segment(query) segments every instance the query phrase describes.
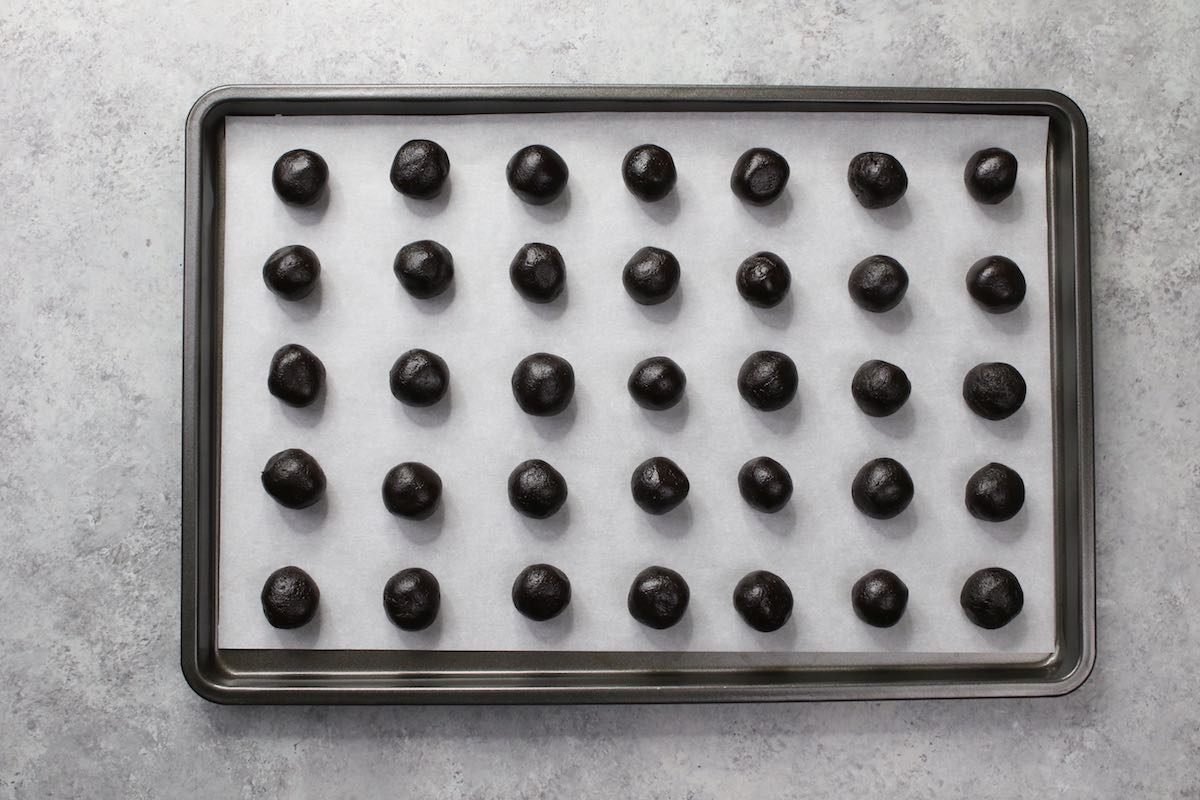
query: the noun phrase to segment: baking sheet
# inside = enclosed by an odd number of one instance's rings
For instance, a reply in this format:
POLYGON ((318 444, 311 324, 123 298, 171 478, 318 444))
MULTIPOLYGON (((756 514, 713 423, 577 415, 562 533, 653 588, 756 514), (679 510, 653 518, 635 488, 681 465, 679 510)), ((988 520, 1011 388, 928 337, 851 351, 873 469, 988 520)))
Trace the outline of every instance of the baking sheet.
POLYGON ((231 118, 227 121, 224 285, 219 646, 234 647, 1044 653, 1054 648, 1052 462, 1045 186, 1046 118, 926 115, 693 113, 376 117, 231 118), (540 349, 565 355, 577 370, 576 400, 567 414, 546 420, 525 416, 512 401, 508 377, 519 358, 540 349), (633 575, 650 563, 677 568, 692 586, 692 602, 684 622, 669 631, 646 630, 627 615, 624 598, 633 575), (1005 630, 987 632, 968 623, 956 601, 965 576, 988 564, 1012 569, 1025 587, 1026 610, 1005 630), (788 352, 802 373, 798 402, 773 415, 751 410, 736 393, 735 374, 746 354, 764 347, 788 352), (310 510, 283 510, 262 491, 257 475, 270 454, 294 445, 312 452, 329 476, 328 498, 310 510), (913 474, 917 499, 894 521, 871 521, 852 507, 848 484, 861 463, 880 455, 896 456, 913 474), (317 409, 288 409, 265 391, 270 353, 286 342, 304 343, 323 359, 330 375, 327 398, 317 409), (515 149, 536 141, 555 147, 572 168, 569 195, 544 208, 521 204, 504 183, 504 164, 515 149), (437 139, 451 154, 451 191, 432 203, 408 200, 393 191, 386 174, 398 144, 415 136, 437 139), (426 566, 441 580, 444 607, 433 629, 413 634, 395 629, 383 615, 380 596, 386 578, 406 566, 426 566), (1007 360, 1022 370, 1030 389, 1024 410, 996 424, 975 417, 960 400, 961 375, 982 360, 1007 360), (265 623, 257 597, 266 574, 287 563, 308 569, 322 589, 321 614, 305 629, 279 632, 265 623), (400 245, 422 237, 442 241, 456 256, 453 294, 431 302, 409 299, 392 276, 391 261, 400 245), (972 471, 992 459, 1015 467, 1027 481, 1027 506, 1009 524, 978 523, 962 507, 963 484, 972 471), (781 574, 797 596, 793 621, 773 635, 749 630, 731 608, 732 586, 746 572, 761 567, 781 574), (404 408, 388 392, 387 372, 396 355, 416 345, 442 354, 452 369, 449 401, 431 409, 404 408), (444 477, 443 510, 425 522, 396 520, 378 498, 383 473, 402 460, 425 460, 444 477), (547 459, 568 477, 571 495, 564 512, 544 522, 522 518, 507 503, 506 478, 513 465, 531 456, 547 459), (557 245, 568 263, 567 297, 550 307, 529 306, 508 284, 507 262, 527 240, 557 245), (966 296, 962 277, 973 260, 995 252, 1017 260, 1030 282, 1026 303, 1010 316, 984 315, 966 296), (904 201, 871 213, 857 206, 844 183, 848 158, 867 149, 886 149, 904 162, 911 184, 904 201), (285 207, 272 193, 268 174, 275 157, 294 146, 316 149, 330 164, 330 200, 313 210, 285 207), (910 272, 906 302, 888 315, 868 315, 849 301, 844 282, 853 263, 877 251, 894 255, 910 272), (669 248, 683 263, 682 291, 664 307, 638 307, 622 290, 619 273, 626 259, 645 243, 669 248), (575 593, 568 613, 549 623, 528 622, 512 608, 508 591, 519 569, 538 560, 554 563, 569 574, 575 593), (755 144, 779 149, 793 165, 789 190, 773 207, 746 207, 727 190, 735 157, 755 144), (915 387, 905 411, 882 421, 861 415, 849 394, 849 379, 861 361, 878 356, 905 367, 915 387), (628 477, 636 463, 655 453, 676 459, 693 482, 688 504, 665 517, 646 516, 629 498, 628 477), (896 628, 878 631, 856 620, 849 602, 850 584, 875 566, 893 569, 910 586, 909 612, 896 628), (628 148, 647 140, 671 149, 681 174, 675 195, 659 204, 641 204, 620 183, 619 161, 628 148), (656 353, 674 357, 690 377, 686 404, 670 412, 644 412, 626 395, 625 378, 637 360, 656 353), (319 292, 299 305, 278 300, 261 284, 261 262, 276 248, 294 242, 313 247, 324 266, 319 292), (1022 163, 1017 193, 1000 207, 983 207, 966 197, 960 171, 970 153, 991 144, 1007 147, 1022 163), (782 254, 793 270, 793 298, 775 310, 752 309, 737 296, 732 273, 743 257, 763 248, 782 254), (787 465, 798 487, 789 509, 771 517, 742 503, 734 477, 742 462, 764 453, 787 465))

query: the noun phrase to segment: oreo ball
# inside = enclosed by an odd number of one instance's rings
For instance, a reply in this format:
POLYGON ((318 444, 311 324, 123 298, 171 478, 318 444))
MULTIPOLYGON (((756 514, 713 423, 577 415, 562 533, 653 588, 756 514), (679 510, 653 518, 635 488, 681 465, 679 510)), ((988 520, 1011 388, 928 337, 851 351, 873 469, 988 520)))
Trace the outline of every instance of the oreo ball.
POLYGON ((632 475, 630 485, 634 501, 643 511, 655 515, 665 514, 677 507, 686 499, 690 490, 690 483, 685 473, 676 463, 665 457, 658 456, 646 460, 637 466, 632 475))
POLYGON ((992 205, 1000 203, 1011 195, 1015 187, 1018 165, 1017 160, 1013 154, 1001 148, 987 148, 974 153, 967 162, 964 171, 964 182, 969 193, 978 202, 992 205))
POLYGON ((320 260, 312 250, 302 245, 289 245, 274 251, 264 263, 262 273, 265 284, 273 293, 286 300, 295 301, 307 297, 315 289, 321 270, 320 260))
POLYGON ((529 145, 517 151, 508 162, 506 170, 507 181, 513 192, 525 202, 534 205, 544 205, 556 199, 566 189, 569 173, 567 165, 558 153, 545 145, 529 145))
POLYGON ((558 249, 550 245, 541 243, 527 243, 520 248, 510 263, 509 274, 512 285, 522 297, 531 302, 542 304, 551 302, 560 296, 565 286, 565 263, 558 249))
POLYGON ((736 285, 741 296, 751 305, 762 308, 771 308, 782 302, 788 293, 791 283, 791 273, 785 261, 773 252, 761 251, 746 258, 739 266, 736 273, 736 285))
POLYGON ((859 578, 852 587, 851 598, 855 613, 863 621, 875 627, 885 628, 893 626, 898 623, 904 614, 909 594, 908 588, 898 576, 888 570, 876 569, 859 578))
POLYGON ((304 149, 295 149, 285 153, 273 164, 272 181, 275 192, 286 203, 298 206, 309 206, 317 202, 326 187, 329 173, 326 162, 318 153, 304 149))
POLYGON ((622 165, 622 177, 629 191, 642 200, 650 202, 661 200, 669 194, 675 185, 677 176, 676 169, 672 156, 665 148, 651 144, 644 144, 633 148, 625 155, 622 165))
POLYGON ((990 420, 1001 420, 1013 415, 1022 405, 1026 395, 1026 384, 1018 370, 1009 364, 1000 362, 980 363, 968 371, 964 379, 962 392, 967 405, 978 415, 990 420))
POLYGON ((993 522, 1007 521, 1016 515, 1022 507, 1025 499, 1025 486, 1022 478, 1015 470, 1003 464, 992 462, 973 473, 967 482, 965 492, 965 503, 968 510, 973 516, 981 520, 993 522))
POLYGON ((556 513, 564 504, 568 495, 567 483, 563 475, 547 462, 537 459, 531 459, 520 463, 510 474, 508 481, 508 496, 512 506, 525 516, 537 519, 545 519, 556 513))
POLYGON ((898 461, 890 458, 878 458, 866 463, 857 473, 852 483, 851 493, 854 504, 866 516, 877 519, 890 519, 900 514, 910 503, 914 495, 914 486, 910 475, 898 461))
POLYGON ((686 611, 690 598, 690 591, 686 582, 678 572, 662 566, 650 566, 640 572, 633 581, 627 599, 627 607, 634 619, 648 627, 661 630, 669 628, 678 623, 686 611))
POLYGON ((892 155, 880 152, 865 152, 857 155, 850 161, 847 176, 850 188, 860 205, 868 209, 877 209, 891 206, 900 200, 907 190, 908 182, 906 173, 900 162, 892 155))
POLYGON ((798 388, 798 371, 793 361, 786 355, 780 352, 763 350, 753 353, 747 357, 740 368, 737 381, 740 394, 749 405, 761 411, 774 411, 783 408, 793 400, 798 388))
POLYGON ((569 604, 571 597, 571 587, 567 576, 558 568, 548 564, 535 564, 527 567, 517 576, 512 587, 512 598, 514 605, 519 612, 528 618, 537 621, 546 621, 559 615, 569 604))
POLYGON ((318 397, 324 385, 326 374, 325 366, 316 355, 306 348, 298 344, 287 344, 277 350, 272 357, 269 369, 267 385, 270 393, 291 406, 302 407, 312 404, 318 397))
POLYGON ((792 593, 786 582, 776 574, 761 569, 749 573, 738 582, 733 593, 733 605, 744 621, 751 627, 761 632, 773 632, 782 627, 791 616, 794 602, 792 593))
POLYGON ((969 269, 966 276, 966 283, 969 295, 988 312, 997 314, 1012 311, 1020 305, 1026 295, 1026 283, 1023 274, 1017 264, 1006 257, 995 255, 979 259, 969 269))
POLYGON ((439 503, 443 488, 441 479, 437 472, 430 467, 420 462, 403 462, 390 469, 383 480, 381 491, 383 502, 388 511, 394 515, 415 520, 427 519, 434 513, 439 503))
POLYGON ((426 407, 437 403, 446 394, 449 384, 448 364, 439 356, 425 349, 415 348, 401 354, 394 363, 389 373, 390 389, 395 398, 406 405, 417 407, 426 407))
POLYGON ((647 246, 638 250, 624 266, 622 280, 628 295, 641 305, 654 305, 666 302, 676 291, 680 280, 681 270, 677 258, 670 252, 660 248, 647 246))
POLYGON ((428 629, 436 620, 440 607, 441 595, 439 582, 433 574, 423 568, 408 568, 395 573, 386 583, 383 590, 383 606, 388 619, 402 630, 413 632, 428 629))
POLYGON ((682 398, 686 387, 686 375, 677 363, 665 356, 657 356, 642 360, 635 366, 628 379, 627 384, 628 391, 636 403, 643 408, 651 410, 666 410, 678 404, 682 398))
POLYGON ((432 199, 441 193, 449 173, 450 163, 446 151, 436 142, 423 139, 415 139, 404 143, 399 149, 394 157, 390 172, 390 180, 396 191, 406 196, 417 199, 432 199))
POLYGON ((536 416, 553 416, 565 410, 571 402, 575 386, 574 370, 567 360, 559 356, 546 353, 534 353, 521 360, 512 374, 511 383, 513 394, 519 406, 525 413, 536 416))
POLYGON ((793 492, 793 484, 790 474, 782 464, 766 456, 761 456, 747 461, 740 469, 738 475, 738 485, 741 495, 748 505, 759 511, 773 513, 780 511, 789 501, 793 492))
POLYGON ((1022 611, 1024 599, 1022 587, 1014 574, 1000 567, 992 567, 979 570, 967 578, 960 595, 960 603, 968 618, 977 626, 987 629, 997 629, 1005 626, 1022 611))
POLYGON ((852 379, 851 388, 852 395, 859 408, 866 414, 873 417, 883 417, 891 415, 900 409, 907 400, 911 392, 911 384, 904 370, 897 366, 888 362, 876 359, 865 362, 858 369, 852 379))
POLYGON ((269 458, 261 473, 261 482, 267 493, 281 505, 293 509, 301 509, 311 506, 320 500, 326 490, 326 477, 316 459, 302 449, 292 448, 278 452, 269 458))
POLYGON ((741 155, 735 164, 730 180, 730 186, 734 194, 743 200, 756 206, 765 206, 775 201, 783 192, 786 187, 790 173, 789 165, 784 157, 770 148, 751 148, 741 155))
POLYGON ((301 627, 309 622, 316 614, 319 606, 320 592, 316 583, 308 573, 296 566, 285 566, 273 572, 265 581, 260 597, 264 615, 271 626, 281 629, 292 629, 301 627))
POLYGON ((865 310, 877 313, 885 312, 897 306, 905 295, 909 282, 907 272, 899 262, 889 256, 876 254, 862 260, 851 271, 848 282, 849 295, 857 305, 865 310))
POLYGON ((454 264, 452 255, 443 245, 431 240, 420 240, 405 245, 398 251, 393 264, 393 270, 402 287, 414 298, 427 299, 440 295, 450 287, 454 276, 454 264))

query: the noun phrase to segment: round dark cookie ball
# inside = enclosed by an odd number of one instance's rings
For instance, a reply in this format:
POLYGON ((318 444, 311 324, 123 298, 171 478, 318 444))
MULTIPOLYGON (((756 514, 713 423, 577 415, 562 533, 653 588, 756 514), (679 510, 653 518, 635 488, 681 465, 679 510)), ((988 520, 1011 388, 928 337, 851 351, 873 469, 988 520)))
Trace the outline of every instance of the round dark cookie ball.
POLYGON ((998 204, 1011 195, 1014 189, 1017 176, 1018 162, 1013 154, 1001 148, 987 148, 974 153, 967 162, 964 171, 964 182, 969 193, 976 201, 986 204, 998 204))
POLYGON ((654 305, 662 303, 669 299, 677 290, 681 274, 680 261, 670 252, 660 248, 648 246, 640 249, 625 264, 622 275, 623 284, 630 297, 641 305, 654 305))
POLYGON ((439 503, 443 486, 439 474, 430 467, 420 462, 402 462, 389 470, 383 481, 381 491, 384 505, 391 514, 415 520, 428 519, 435 511, 439 503))
POLYGON ((753 254, 742 261, 736 272, 736 286, 741 296, 751 305, 762 308, 771 308, 782 302, 788 293, 791 283, 790 269, 784 260, 776 254, 768 251, 762 251, 753 254))
POLYGON ((678 572, 662 566, 650 566, 640 572, 633 581, 627 599, 627 606, 630 613, 637 621, 649 627, 660 630, 669 628, 678 623, 686 611, 690 598, 690 591, 686 582, 678 572))
POLYGON ((570 403, 574 393, 575 381, 573 368, 567 360, 559 356, 546 353, 534 353, 521 360, 512 374, 511 383, 513 394, 519 406, 525 413, 536 416, 551 416, 563 412, 570 403))
POLYGON ((267 493, 281 505, 293 509, 301 509, 311 506, 320 500, 326 490, 326 476, 315 458, 302 449, 292 448, 278 452, 269 458, 261 473, 261 482, 267 493))
POLYGON ((898 576, 888 570, 876 569, 866 574, 856 581, 852 588, 851 597, 853 608, 859 618, 872 626, 884 628, 893 626, 900 621, 905 611, 909 594, 908 588, 898 576))
POLYGON ((264 263, 262 273, 265 284, 274 293, 285 300, 296 301, 308 296, 315 289, 321 270, 320 260, 312 250, 302 245, 289 245, 274 251, 264 263))
POLYGON ((296 149, 285 153, 275 162, 272 173, 272 184, 277 195, 286 203, 299 206, 311 206, 319 200, 327 184, 329 173, 327 164, 320 155, 310 150, 296 149))
POLYGON ((749 149, 740 156, 736 162, 730 180, 730 186, 735 195, 745 201, 758 206, 765 206, 775 201, 785 190, 790 174, 790 168, 786 159, 776 151, 766 148, 759 147, 749 149))
POLYGON ((765 456, 761 456, 748 460, 740 469, 738 475, 738 485, 741 496, 752 508, 767 513, 776 513, 788 504, 793 492, 793 482, 787 469, 777 461, 765 456))
POLYGON ((441 594, 439 582, 430 571, 420 568, 408 568, 395 573, 385 584, 382 597, 384 610, 390 621, 402 630, 413 632, 426 629, 434 623, 440 609, 441 594))
POLYGON ((393 270, 402 287, 414 298, 429 299, 440 295, 450 287, 454 276, 454 260, 449 250, 437 242, 430 240, 418 240, 405 245, 398 251, 393 264, 393 270))
POLYGON ((551 202, 561 195, 566 187, 569 175, 568 167, 560 155, 552 149, 543 145, 529 145, 517 151, 508 162, 506 170, 507 181, 513 192, 525 202, 534 205, 543 205, 551 202))
POLYGON ((556 513, 565 504, 568 494, 567 483, 563 475, 547 462, 539 459, 531 459, 520 463, 510 474, 508 481, 508 496, 512 507, 526 516, 537 519, 545 519, 556 513))
POLYGON ((303 407, 312 404, 319 396, 325 382, 326 370, 320 359, 308 349, 298 344, 286 344, 278 349, 273 355, 270 363, 267 383, 269 392, 287 404, 297 407, 303 407))
POLYGON ((848 289, 851 297, 856 304, 865 310, 877 313, 885 312, 897 306, 903 298, 909 285, 909 280, 906 270, 897 260, 886 255, 876 254, 862 260, 852 269, 848 281, 848 289))
POLYGON ((751 627, 761 632, 773 632, 782 627, 790 618, 794 604, 792 592, 785 581, 776 574, 761 569, 749 573, 738 582, 733 593, 733 605, 744 621, 751 627))
POLYGON ((865 152, 857 155, 850 161, 847 174, 849 186, 860 205, 868 209, 877 209, 890 206, 898 202, 905 193, 908 186, 908 178, 902 165, 893 155, 880 152, 865 152))
POLYGON ((972 298, 990 313, 1005 313, 1016 309, 1024 299, 1027 286, 1022 272, 1016 263, 1006 257, 994 255, 977 260, 969 269, 966 276, 967 289, 972 298))
POLYGON ((622 163, 622 177, 629 191, 644 201, 653 202, 665 198, 674 187, 677 177, 676 168, 671 154, 665 149, 657 145, 645 144, 632 148, 625 156, 622 163))
POLYGON ((1022 478, 1015 470, 1003 464, 992 462, 973 473, 967 482, 965 492, 965 504, 969 512, 978 519, 993 522, 1007 521, 1015 516, 1023 506, 1025 498, 1025 486, 1022 478))
POLYGON ((911 395, 911 384, 904 370, 897 366, 888 362, 876 359, 864 362, 852 377, 851 388, 852 395, 859 408, 866 414, 873 417, 883 417, 891 415, 900 409, 911 395))
POLYGON ((796 395, 798 387, 798 371, 791 358, 781 352, 764 350, 753 353, 745 359, 738 373, 737 383, 739 392, 745 401, 754 408, 761 411, 776 411, 788 405, 796 395))
POLYGON ((998 567, 989 567, 975 572, 966 580, 960 595, 960 603, 967 616, 974 624, 986 629, 997 629, 1005 626, 1022 611, 1024 600, 1023 590, 1015 575, 1008 570, 998 567))
POLYGON ((569 604, 571 597, 571 586, 569 580, 563 571, 549 564, 535 564, 527 567, 517 576, 512 587, 512 598, 514 605, 519 612, 528 618, 537 621, 546 621, 559 615, 569 604))
POLYGON ((665 514, 680 505, 687 497, 690 490, 690 483, 685 473, 676 463, 666 457, 658 456, 647 459, 636 467, 631 478, 631 491, 636 504, 645 512, 656 515, 665 514))
POLYGON ((630 395, 639 406, 651 410, 666 410, 678 404, 682 398, 686 387, 686 375, 676 362, 666 356, 657 356, 642 360, 635 366, 628 379, 627 386, 630 395))
POLYGON ((292 629, 300 627, 311 621, 316 614, 319 606, 320 592, 316 583, 308 573, 296 566, 286 566, 274 571, 265 582, 260 596, 263 612, 269 624, 278 629, 292 629))
POLYGON ((510 263, 509 274, 512 285, 522 297, 531 302, 542 304, 551 302, 560 296, 565 287, 565 263, 559 250, 553 246, 541 243, 527 243, 520 248, 510 263))
POLYGON ((450 164, 446 151, 438 144, 430 140, 414 139, 403 144, 398 150, 393 160, 390 172, 390 179, 394 188, 403 195, 417 199, 431 199, 440 194, 449 174, 450 164))
POLYGON ((907 470, 893 458, 876 458, 866 463, 857 473, 852 483, 852 498, 855 505, 863 514, 876 519, 890 519, 900 514, 910 503, 914 495, 914 484, 907 470))
POLYGON ((395 398, 406 405, 417 407, 432 406, 444 397, 449 387, 449 376, 447 363, 438 355, 420 348, 414 348, 404 353, 396 359, 389 373, 389 379, 391 391, 395 398))
POLYGON ((962 392, 967 405, 978 415, 990 420, 1002 420, 1014 414, 1023 404, 1026 394, 1026 384, 1019 371, 1011 365, 1001 362, 980 363, 968 371, 964 379, 962 392))

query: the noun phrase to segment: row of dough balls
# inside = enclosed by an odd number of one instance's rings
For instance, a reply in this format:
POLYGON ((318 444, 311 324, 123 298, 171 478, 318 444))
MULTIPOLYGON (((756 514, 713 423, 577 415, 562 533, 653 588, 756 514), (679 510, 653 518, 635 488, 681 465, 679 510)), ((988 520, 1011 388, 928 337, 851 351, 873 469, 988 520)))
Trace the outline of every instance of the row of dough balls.
MULTIPOLYGON (((627 608, 632 617, 648 627, 661 630, 672 627, 684 617, 690 600, 690 588, 681 574, 667 567, 649 566, 636 576, 627 595, 627 608)), ((985 630, 1003 627, 1021 612, 1024 600, 1022 587, 1014 574, 998 566, 978 570, 966 579, 960 594, 960 604, 968 619, 985 630)), ((420 631, 435 623, 441 604, 441 588, 436 576, 423 568, 407 568, 393 575, 383 587, 383 607, 388 619, 405 631, 420 631)), ((297 566, 284 566, 269 575, 261 592, 262 609, 269 623, 276 628, 291 629, 304 626, 314 618, 319 607, 320 591, 312 576, 297 566)), ((781 577, 763 569, 747 573, 735 586, 731 603, 748 626, 764 633, 781 629, 791 617, 794 601, 790 587, 781 577)), ((550 564, 533 564, 520 571, 512 586, 511 597, 516 610, 533 621, 551 620, 566 609, 572 597, 571 582, 562 570, 550 564)), ((886 628, 896 625, 903 617, 909 597, 908 587, 895 573, 878 568, 862 576, 851 586, 851 602, 856 615, 869 625, 886 628)))
MULTIPOLYGON (((508 161, 505 174, 510 189, 527 204, 542 205, 555 201, 567 187, 570 172, 564 159, 552 148, 537 143, 520 148, 508 161)), ((429 200, 440 195, 451 170, 449 156, 441 145, 425 138, 404 142, 393 159, 389 178, 397 192, 414 199, 429 200)), ((868 151, 851 157, 846 176, 850 191, 864 208, 877 209, 891 206, 902 198, 908 187, 908 175, 899 160, 886 152, 868 151)), ((771 204, 782 195, 792 173, 786 157, 767 147, 754 147, 744 152, 735 162, 730 178, 730 188, 741 200, 760 207, 771 204)), ((323 157, 309 149, 295 149, 282 154, 273 165, 272 184, 281 201, 306 207, 319 201, 325 193, 330 169, 323 157)), ((643 144, 630 149, 622 160, 621 173, 628 190, 645 202, 656 202, 670 195, 678 177, 672 153, 657 144, 643 144)), ((1014 154, 996 147, 979 150, 966 161, 963 178, 969 194, 980 203, 999 204, 1014 191, 1018 164, 1014 154)))

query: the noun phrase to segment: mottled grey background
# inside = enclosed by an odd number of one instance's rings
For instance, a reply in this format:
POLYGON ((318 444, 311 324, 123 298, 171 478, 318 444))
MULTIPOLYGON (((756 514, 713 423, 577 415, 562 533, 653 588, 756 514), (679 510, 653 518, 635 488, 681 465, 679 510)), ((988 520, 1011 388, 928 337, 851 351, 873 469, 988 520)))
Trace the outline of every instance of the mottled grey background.
POLYGON ((916 796, 1200 796, 1197 645, 1200 574, 1197 344, 1200 340, 1200 123, 1195 82, 1200 75, 1200 5, 1193 0, 964 2, 663 2, 301 3, 7 2, 0 4, 0 631, 0 795, 17 797, 316 796, 617 796, 710 797, 897 793, 916 796), (1067 698, 1034 700, 678 707, 528 708, 223 708, 199 700, 185 685, 178 669, 180 334, 184 116, 194 99, 213 84, 256 82, 679 82, 1052 87, 1078 100, 1092 127, 1100 663, 1089 683, 1067 698))

